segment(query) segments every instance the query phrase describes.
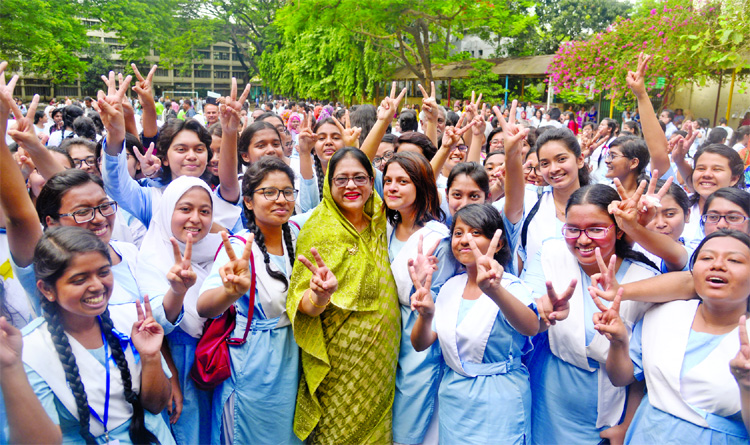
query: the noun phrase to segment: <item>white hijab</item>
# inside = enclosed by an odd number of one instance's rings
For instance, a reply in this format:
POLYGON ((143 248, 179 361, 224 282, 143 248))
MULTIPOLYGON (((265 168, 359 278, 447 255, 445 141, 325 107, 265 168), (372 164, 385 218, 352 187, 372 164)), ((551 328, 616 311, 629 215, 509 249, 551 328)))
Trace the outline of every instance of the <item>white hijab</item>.
MULTIPOLYGON (((205 182, 198 178, 183 176, 172 181, 166 188, 145 236, 138 256, 137 277, 139 288, 151 298, 162 296, 169 290, 169 283, 166 278, 167 273, 174 264, 174 258, 170 238, 174 236, 171 227, 172 217, 177 203, 186 192, 195 187, 203 188, 210 196, 213 204, 213 194, 205 182)), ((210 233, 192 246, 192 267, 197 275, 197 281, 188 291, 183 302, 184 314, 180 326, 183 331, 196 338, 201 336, 205 319, 198 316, 196 306, 201 286, 211 269, 215 255, 222 242, 219 233, 210 233)), ((178 240, 180 251, 184 254, 185 244, 178 240)))

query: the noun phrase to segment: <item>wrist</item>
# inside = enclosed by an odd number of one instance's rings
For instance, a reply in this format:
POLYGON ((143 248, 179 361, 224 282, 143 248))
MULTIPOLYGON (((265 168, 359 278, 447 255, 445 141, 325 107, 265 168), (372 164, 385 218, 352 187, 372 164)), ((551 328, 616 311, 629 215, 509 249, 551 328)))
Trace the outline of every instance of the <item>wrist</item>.
POLYGON ((152 365, 158 364, 159 367, 161 367, 161 356, 160 351, 156 351, 155 353, 151 353, 145 354, 139 351, 138 352, 144 366, 151 364, 152 365))
POLYGON ((330 295, 325 298, 321 298, 316 292, 310 289, 308 295, 308 299, 312 306, 319 309, 323 309, 327 307, 330 302, 331 297, 330 295))

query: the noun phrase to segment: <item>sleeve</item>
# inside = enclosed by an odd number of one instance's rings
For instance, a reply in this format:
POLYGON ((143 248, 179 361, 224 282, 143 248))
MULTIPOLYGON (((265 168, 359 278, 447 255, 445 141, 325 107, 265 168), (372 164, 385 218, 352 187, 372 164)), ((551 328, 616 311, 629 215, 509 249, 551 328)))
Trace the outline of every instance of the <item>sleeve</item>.
POLYGON ((380 197, 382 199, 383 199, 384 193, 383 178, 383 174, 379 169, 375 169, 375 171, 374 188, 380 197))
POLYGON ((300 229, 301 229, 313 213, 313 209, 312 209, 303 213, 295 215, 290 218, 290 220, 298 225, 300 229))
POLYGON ((541 259, 541 249, 536 252, 534 259, 527 263, 524 275, 520 278, 532 289, 532 291, 541 295, 545 295, 547 293, 546 286, 546 280, 542 266, 541 259))
POLYGON ((533 295, 533 290, 523 282, 515 278, 505 289, 510 293, 516 298, 523 303, 528 307, 534 311, 538 319, 539 317, 535 301, 533 295))
MULTIPOLYGON (((157 134, 153 137, 145 137, 141 132, 140 136, 142 144, 144 150, 147 150, 150 144, 154 142, 155 148, 159 135, 159 131, 157 131, 157 134)), ((160 116, 161 113, 158 113, 157 116, 160 116)))
POLYGON ((118 156, 113 156, 106 154, 106 139, 103 143, 104 147, 104 169, 102 173, 105 184, 105 191, 112 198, 123 208, 138 219, 148 228, 152 214, 152 196, 149 188, 141 187, 138 182, 131 178, 127 170, 127 152, 122 149, 118 156))
POLYGON ((629 352, 634 369, 634 378, 639 381, 644 380, 644 374, 642 360, 642 331, 643 319, 641 318, 635 325, 630 339, 629 352))
POLYGON ((30 384, 35 394, 41 403, 44 409, 51 419, 56 425, 60 425, 60 421, 57 409, 55 403, 55 397, 53 392, 45 380, 44 380, 31 368, 28 365, 24 364, 25 371, 30 384))
POLYGON ((302 212, 306 212, 315 208, 320 202, 320 196, 316 178, 306 179, 300 177, 300 183, 299 204, 302 212))
POLYGON ((36 285, 36 277, 33 263, 31 263, 25 267, 19 267, 14 261, 11 254, 10 258, 12 269, 16 278, 20 283, 29 298, 30 303, 32 304, 32 308, 35 314, 42 314, 39 294, 36 285))
POLYGON ((152 308, 152 314, 155 320, 161 325, 164 330, 164 334, 165 336, 171 333, 182 321, 184 314, 184 304, 181 308, 178 316, 174 323, 171 322, 167 319, 163 305, 163 295, 150 301, 152 308))
POLYGON ((516 224, 512 224, 505 216, 504 212, 501 212, 503 223, 505 230, 506 242, 507 242, 511 252, 511 257, 510 264, 511 268, 510 272, 517 276, 521 273, 518 268, 518 258, 517 253, 520 242, 520 236, 523 225, 524 218, 521 218, 516 224))

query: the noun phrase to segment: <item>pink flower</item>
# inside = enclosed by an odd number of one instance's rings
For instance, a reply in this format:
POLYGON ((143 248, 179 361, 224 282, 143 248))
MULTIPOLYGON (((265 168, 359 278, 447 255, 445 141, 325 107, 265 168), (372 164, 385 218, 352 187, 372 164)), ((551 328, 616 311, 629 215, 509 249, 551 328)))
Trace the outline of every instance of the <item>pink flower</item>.
POLYGON ((656 9, 652 9, 651 11, 651 15, 655 15, 657 14, 657 10, 656 9))
POLYGON ((665 34, 664 33, 664 32, 660 31, 658 34, 659 38, 660 37, 665 34))

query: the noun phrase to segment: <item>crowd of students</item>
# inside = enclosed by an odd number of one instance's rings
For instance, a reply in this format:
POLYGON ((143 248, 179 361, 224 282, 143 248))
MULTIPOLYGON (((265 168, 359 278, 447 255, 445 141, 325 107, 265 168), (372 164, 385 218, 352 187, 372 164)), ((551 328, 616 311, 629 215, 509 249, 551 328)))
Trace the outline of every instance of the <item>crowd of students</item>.
POLYGON ((518 114, 519 106, 491 107, 475 96, 455 113, 438 105, 434 85, 424 91, 419 113, 401 106, 405 93, 394 88, 377 106, 337 107, 332 104, 287 104, 279 115, 270 109, 248 113, 249 86, 205 107, 206 121, 159 111, 150 78, 134 68, 138 113, 126 95, 133 79, 109 73, 92 107, 103 128, 88 139, 67 123, 65 114, 85 114, 84 109, 63 111, 59 148, 37 133, 38 95, 24 113, 12 97, 17 75, 7 80, 0 63, 0 359, 0 442, 171 443, 541 443, 747 443, 750 426, 750 344, 747 319, 750 294, 750 194, 744 189, 750 126, 733 129, 734 147, 727 145, 727 131, 682 120, 668 139, 669 124, 659 121, 646 92, 648 56, 642 55, 626 80, 638 103, 639 122, 622 128, 611 118, 573 128, 556 109, 546 111, 558 124, 533 125, 518 114), (235 309, 234 338, 250 332, 245 343, 230 346, 231 376, 212 390, 201 389, 190 376, 205 323, 235 309))

